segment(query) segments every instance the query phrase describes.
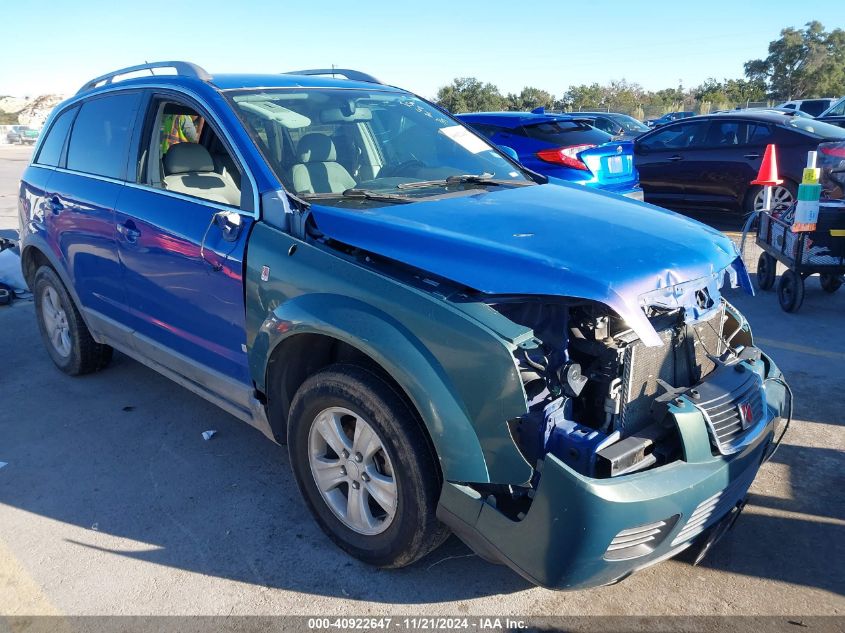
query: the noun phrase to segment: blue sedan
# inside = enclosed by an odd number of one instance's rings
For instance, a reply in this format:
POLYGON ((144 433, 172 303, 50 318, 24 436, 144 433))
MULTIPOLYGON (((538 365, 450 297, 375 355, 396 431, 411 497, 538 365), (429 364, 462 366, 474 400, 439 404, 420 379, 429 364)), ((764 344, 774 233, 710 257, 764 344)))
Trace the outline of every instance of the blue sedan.
POLYGON ((500 147, 511 150, 519 162, 531 170, 553 178, 642 199, 642 193, 633 159, 633 144, 627 141, 614 142, 610 135, 566 114, 547 114, 541 108, 531 112, 499 112, 460 114, 456 117, 500 147))

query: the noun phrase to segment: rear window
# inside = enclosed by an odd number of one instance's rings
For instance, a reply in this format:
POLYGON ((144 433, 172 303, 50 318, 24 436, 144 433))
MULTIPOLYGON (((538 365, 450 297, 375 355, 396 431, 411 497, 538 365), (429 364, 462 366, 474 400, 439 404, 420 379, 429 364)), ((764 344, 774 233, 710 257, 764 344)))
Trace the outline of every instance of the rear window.
POLYGON ((140 93, 121 93, 93 99, 83 104, 74 124, 68 149, 67 169, 113 178, 120 179, 124 177, 133 122, 140 102, 140 93))
POLYGON ((813 119, 802 117, 793 117, 786 124, 787 127, 799 130, 821 138, 832 140, 841 140, 845 139, 845 128, 841 128, 837 126, 813 119))
POLYGON ((552 121, 523 126, 524 133, 527 137, 558 146, 569 146, 581 144, 599 144, 608 142, 613 138, 608 134, 596 129, 585 123, 576 121, 552 121))
POLYGON ((63 112, 56 118, 43 142, 35 163, 48 166, 58 166, 66 138, 76 112, 78 108, 72 108, 63 112))
POLYGON ((817 116, 826 110, 830 105, 832 101, 825 99, 823 100, 806 100, 802 102, 800 109, 805 112, 813 116, 817 116))

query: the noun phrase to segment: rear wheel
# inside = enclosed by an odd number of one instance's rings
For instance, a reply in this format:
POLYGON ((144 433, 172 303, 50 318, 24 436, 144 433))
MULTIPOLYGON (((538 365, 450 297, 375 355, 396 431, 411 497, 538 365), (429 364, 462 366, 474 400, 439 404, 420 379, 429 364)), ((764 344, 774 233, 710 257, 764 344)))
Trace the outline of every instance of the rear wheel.
MULTIPOLYGON (((782 212, 789 208, 796 200, 797 188, 791 181, 785 180, 782 184, 773 187, 772 196, 772 211, 778 212, 782 212)), ((747 197, 746 212, 761 211, 764 207, 764 188, 760 186, 755 186, 749 193, 747 197)))
POLYGON ((92 336, 64 285, 54 270, 48 266, 42 266, 37 270, 34 280, 34 296, 39 329, 46 348, 56 366, 69 375, 79 375, 93 372, 102 369, 110 362, 113 350, 109 346, 97 343, 92 336))
POLYGON ((768 291, 774 286, 777 262, 769 253, 762 252, 758 260, 757 269, 757 284, 760 290, 768 291))
POLYGON ((786 271, 781 275, 778 287, 778 298, 780 306, 785 312, 795 312, 801 307, 804 297, 804 279, 798 274, 791 269, 786 271))
POLYGON ((355 365, 339 364, 322 370, 305 381, 294 397, 288 424, 288 442, 290 458, 299 489, 321 528, 340 547, 363 562, 382 567, 400 567, 410 564, 441 544, 449 532, 436 518, 435 511, 439 494, 440 480, 435 458, 416 416, 402 398, 378 375, 355 365))
POLYGON ((842 286, 843 280, 841 275, 825 274, 820 274, 820 284, 823 290, 828 293, 834 293, 842 286))

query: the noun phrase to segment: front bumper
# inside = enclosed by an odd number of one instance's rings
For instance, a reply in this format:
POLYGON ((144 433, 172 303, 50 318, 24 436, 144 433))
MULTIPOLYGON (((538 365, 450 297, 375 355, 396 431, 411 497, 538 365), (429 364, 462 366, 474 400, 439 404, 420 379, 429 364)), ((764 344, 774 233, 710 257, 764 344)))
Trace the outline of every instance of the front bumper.
POLYGON ((676 414, 684 448, 684 459, 655 469, 610 479, 593 479, 577 473, 552 455, 547 455, 530 509, 521 520, 512 520, 490 505, 472 487, 448 482, 444 483, 437 516, 482 557, 506 564, 536 585, 565 590, 612 584, 638 570, 673 556, 687 547, 743 500, 772 442, 776 420, 787 410, 785 388, 767 379, 783 377, 766 355, 752 367, 763 379, 767 418, 754 438, 735 454, 713 456, 704 418, 694 406, 682 406, 676 414), (636 545, 643 534, 656 535, 645 547, 636 545))

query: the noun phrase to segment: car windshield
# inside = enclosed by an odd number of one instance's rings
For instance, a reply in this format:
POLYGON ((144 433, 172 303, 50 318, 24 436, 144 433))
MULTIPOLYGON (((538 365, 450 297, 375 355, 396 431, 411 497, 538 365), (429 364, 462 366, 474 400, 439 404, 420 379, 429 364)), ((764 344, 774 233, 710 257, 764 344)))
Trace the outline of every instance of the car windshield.
POLYGON ((840 127, 810 118, 802 117, 795 117, 786 122, 787 126, 809 133, 821 138, 836 140, 840 140, 845 139, 845 128, 840 127))
POLYGON ((626 132, 642 132, 649 131, 650 128, 631 116, 626 115, 616 114, 611 117, 613 121, 620 125, 626 132))
POLYGON ((366 204, 408 202, 420 198, 478 188, 520 186, 535 183, 526 174, 486 141, 435 107, 412 95, 380 90, 334 89, 295 89, 244 90, 228 94, 250 134, 287 191, 305 199, 319 199, 320 204, 366 204))

